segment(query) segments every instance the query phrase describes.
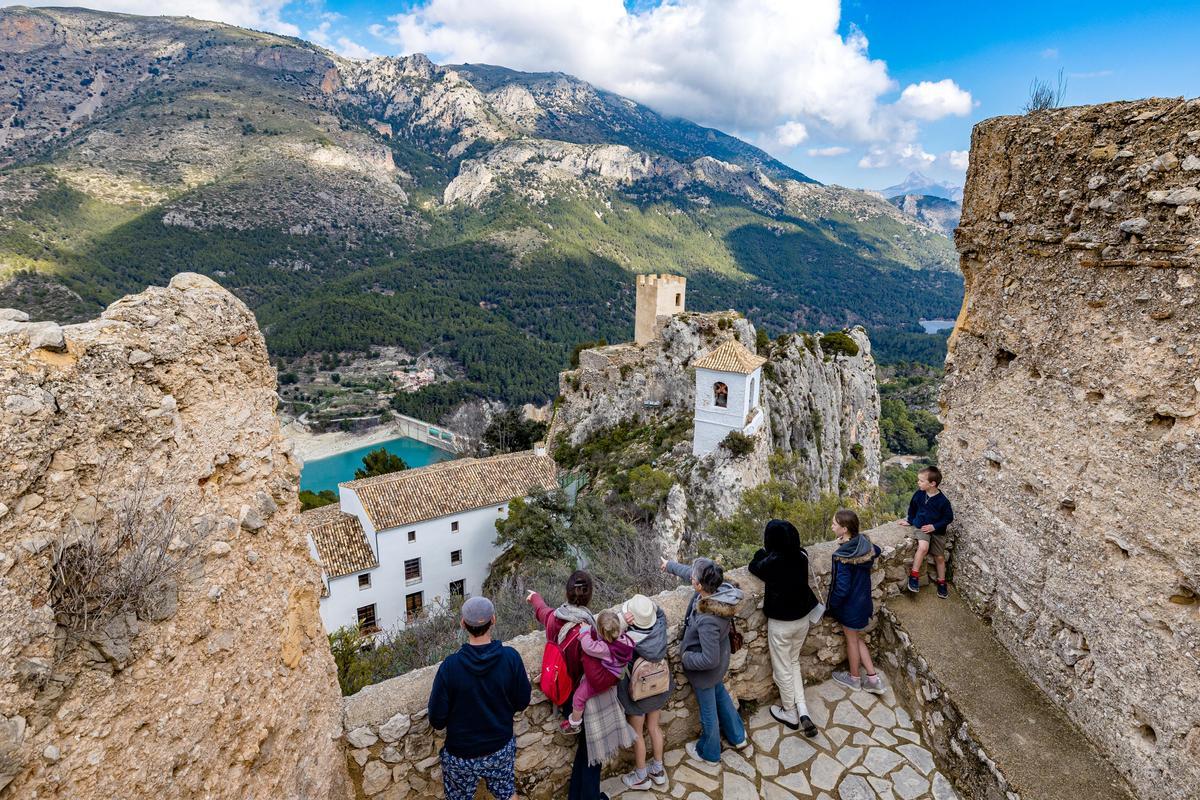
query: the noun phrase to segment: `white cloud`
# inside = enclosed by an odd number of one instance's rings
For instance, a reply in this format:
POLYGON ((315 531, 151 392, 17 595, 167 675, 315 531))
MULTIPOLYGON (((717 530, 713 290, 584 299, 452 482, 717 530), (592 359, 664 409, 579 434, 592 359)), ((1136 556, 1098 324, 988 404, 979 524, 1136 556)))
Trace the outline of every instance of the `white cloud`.
POLYGON ((807 151, 807 155, 811 157, 833 157, 843 155, 849 152, 849 148, 840 146, 832 146, 821 148, 812 148, 807 151))
POLYGON ((963 150, 952 150, 941 154, 938 158, 939 162, 958 172, 965 172, 968 167, 969 159, 969 151, 963 150))
MULTIPOLYGON (((97 10, 147 15, 190 16, 198 19, 222 22, 234 25, 295 36, 300 36, 300 30, 297 26, 282 19, 281 12, 292 0, 90 0, 87 7, 97 10)), ((57 2, 38 2, 34 1, 31 5, 62 5, 57 2)))
POLYGON ((808 138, 808 132, 806 127, 801 123, 794 121, 790 121, 777 127, 775 132, 776 138, 779 144, 786 148, 794 148, 800 144, 808 138))
POLYGON ((1057 48, 1047 48, 1042 50, 1040 54, 1043 59, 1050 60, 1058 59, 1059 53, 1057 48))
POLYGON ((960 88, 951 79, 944 79, 936 82, 924 81, 906 86, 896 104, 896 108, 906 115, 920 120, 935 120, 948 116, 965 116, 971 111, 972 99, 970 93, 960 88))
POLYGON ((665 112, 724 129, 741 131, 762 141, 801 142, 800 130, 826 139, 875 142, 915 139, 916 127, 912 122, 968 112, 971 95, 949 80, 910 85, 898 104, 885 99, 899 88, 882 60, 869 57, 867 37, 853 25, 846 35, 839 34, 840 6, 838 0, 672 0, 649 7, 637 3, 630 10, 619 0, 559 0, 550 4, 536 0, 428 0, 412 10, 390 17, 391 29, 370 28, 405 53, 424 52, 441 63, 482 62, 533 71, 561 70, 665 112))
POLYGON ((861 168, 884 168, 896 166, 900 166, 915 170, 927 168, 933 165, 937 160, 935 156, 925 151, 919 143, 911 142, 897 142, 892 144, 872 146, 857 164, 861 168))
POLYGON ((340 15, 332 14, 326 14, 323 21, 317 28, 308 30, 305 35, 311 41, 321 46, 334 51, 347 58, 364 60, 379 56, 362 45, 344 36, 332 37, 331 32, 332 21, 340 17, 340 15))

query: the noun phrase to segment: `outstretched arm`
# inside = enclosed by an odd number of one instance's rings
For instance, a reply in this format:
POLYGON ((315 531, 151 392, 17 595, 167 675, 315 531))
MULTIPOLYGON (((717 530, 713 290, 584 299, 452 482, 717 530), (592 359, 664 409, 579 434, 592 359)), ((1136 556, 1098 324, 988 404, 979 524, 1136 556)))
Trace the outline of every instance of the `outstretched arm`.
POLYGON ((666 560, 665 570, 670 573, 683 580, 691 581, 691 570, 690 566, 671 560, 666 560))

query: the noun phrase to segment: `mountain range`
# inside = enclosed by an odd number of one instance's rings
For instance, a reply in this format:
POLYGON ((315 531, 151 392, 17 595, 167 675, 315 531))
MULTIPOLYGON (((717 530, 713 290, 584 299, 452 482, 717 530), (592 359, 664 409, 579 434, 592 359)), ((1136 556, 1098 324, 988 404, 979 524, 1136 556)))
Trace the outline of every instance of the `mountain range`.
POLYGON ((909 173, 904 180, 898 184, 882 189, 881 193, 886 199, 906 195, 921 195, 935 197, 961 203, 963 192, 963 186, 937 181, 919 172, 915 171, 909 173))
POLYGON ((550 398, 573 345, 586 339, 630 340, 635 272, 668 272, 688 275, 688 305, 698 310, 734 307, 771 332, 867 324, 886 350, 902 351, 918 319, 953 317, 962 298, 954 248, 939 230, 869 193, 821 184, 739 139, 653 110, 562 73, 524 73, 486 64, 437 65, 421 54, 353 62, 301 40, 186 18, 141 17, 84 10, 12 7, 0 10, 0 304, 66 322, 93 316, 106 302, 187 269, 207 274, 232 290, 254 310, 280 363, 306 356, 398 346, 412 353, 433 351, 458 367, 457 395, 480 394, 515 402, 550 398))
POLYGON ((949 238, 953 238, 953 232, 957 227, 961 216, 962 208, 960 203, 937 196, 914 194, 891 196, 888 201, 907 215, 939 229, 949 238))

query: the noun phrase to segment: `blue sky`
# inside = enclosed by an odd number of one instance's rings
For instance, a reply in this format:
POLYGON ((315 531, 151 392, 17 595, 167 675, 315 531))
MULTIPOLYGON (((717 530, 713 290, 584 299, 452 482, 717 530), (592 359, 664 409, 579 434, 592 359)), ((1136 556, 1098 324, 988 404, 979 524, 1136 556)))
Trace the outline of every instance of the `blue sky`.
POLYGON ((868 0, 449 0, 95 0, 94 7, 137 13, 183 14, 301 36, 353 58, 424 51, 438 62, 482 61, 527 70, 562 70, 654 107, 740 136, 823 182, 880 189, 916 168, 940 180, 962 181, 972 124, 995 115, 1019 113, 1033 77, 1053 80, 1061 67, 1067 79, 1066 103, 1071 105, 1150 96, 1200 96, 1200 0, 1137 3, 1010 0, 1006 2, 888 2, 868 0))

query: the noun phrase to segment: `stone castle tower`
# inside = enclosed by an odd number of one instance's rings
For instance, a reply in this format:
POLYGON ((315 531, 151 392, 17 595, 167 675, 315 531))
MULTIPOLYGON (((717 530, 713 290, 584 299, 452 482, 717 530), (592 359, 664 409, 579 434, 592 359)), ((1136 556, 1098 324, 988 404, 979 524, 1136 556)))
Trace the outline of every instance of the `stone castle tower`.
POLYGON ((683 312, 685 307, 686 278, 667 274, 659 275, 637 275, 636 285, 635 344, 644 345, 655 339, 655 327, 657 318, 683 312))

